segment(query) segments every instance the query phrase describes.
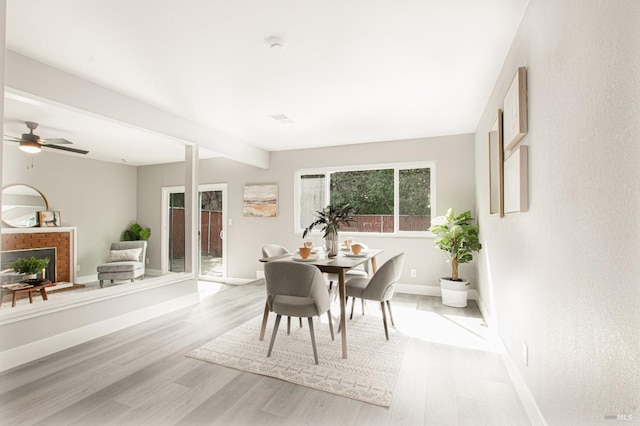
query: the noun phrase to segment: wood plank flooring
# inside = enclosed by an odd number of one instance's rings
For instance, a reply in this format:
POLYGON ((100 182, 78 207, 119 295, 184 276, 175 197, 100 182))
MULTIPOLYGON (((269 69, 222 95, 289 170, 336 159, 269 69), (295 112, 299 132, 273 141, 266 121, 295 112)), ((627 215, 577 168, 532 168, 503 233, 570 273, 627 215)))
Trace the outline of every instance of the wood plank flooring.
MULTIPOLYGON (((399 294, 392 301, 394 319, 399 329, 411 336, 404 359, 397 390, 391 408, 375 406, 270 378, 234 370, 185 357, 186 353, 260 314, 264 306, 265 284, 237 286, 202 283, 202 287, 217 286, 216 294, 209 287, 198 305, 140 324, 13 369, 0 375, 0 424, 12 425, 357 425, 530 425, 498 354, 490 341, 479 311, 473 301, 465 310, 441 306, 439 298, 399 294)), ((368 303, 366 315, 379 315, 376 304, 368 303)), ((382 322, 380 336, 384 339, 382 322)), ((361 314, 359 304, 355 314, 361 314)))

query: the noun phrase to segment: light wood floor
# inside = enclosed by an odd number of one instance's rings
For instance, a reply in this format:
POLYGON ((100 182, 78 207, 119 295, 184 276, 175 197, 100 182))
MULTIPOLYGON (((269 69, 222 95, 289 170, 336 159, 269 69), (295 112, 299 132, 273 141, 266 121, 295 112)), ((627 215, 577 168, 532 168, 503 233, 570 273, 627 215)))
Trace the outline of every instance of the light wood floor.
MULTIPOLYGON (((394 318, 399 329, 411 336, 394 400, 390 408, 379 407, 261 376, 230 369, 185 357, 184 354, 261 313, 264 306, 264 285, 227 286, 219 284, 203 284, 202 301, 196 306, 146 322, 13 369, 0 375, 0 423, 9 425, 199 425, 526 425, 530 424, 499 356, 487 337, 488 333, 474 301, 465 309, 448 308, 441 305, 438 298, 398 294, 392 301, 394 318)), ((369 304, 367 315, 379 315, 375 304, 369 304)), ((381 340, 385 336, 381 325, 381 340)))

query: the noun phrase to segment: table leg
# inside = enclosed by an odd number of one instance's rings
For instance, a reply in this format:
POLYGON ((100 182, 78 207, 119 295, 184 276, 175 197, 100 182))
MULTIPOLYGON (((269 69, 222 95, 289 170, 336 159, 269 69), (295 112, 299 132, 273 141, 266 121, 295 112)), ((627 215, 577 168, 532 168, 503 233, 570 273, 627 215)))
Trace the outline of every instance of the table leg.
POLYGON ((44 287, 40 289, 40 290, 41 295, 44 301, 48 300, 48 297, 46 292, 46 288, 44 287))
POLYGON ((16 305, 17 299, 17 291, 13 291, 12 306, 13 307, 17 306, 16 305))
POLYGON ((347 340, 346 317, 346 299, 345 276, 344 269, 340 268, 338 273, 339 279, 339 287, 340 309, 340 328, 341 332, 342 354, 342 358, 347 360, 347 340))
POLYGON ((263 341, 264 339, 269 311, 268 303, 266 302, 265 301, 265 306, 262 323, 261 330, 259 338, 260 341, 263 341))
POLYGON ((370 261, 371 259, 372 272, 375 274, 377 270, 377 266, 376 257, 374 256, 375 257, 371 257, 370 261))
POLYGON ((29 300, 32 305, 33 301, 33 296, 32 291, 28 291, 29 299, 29 300))

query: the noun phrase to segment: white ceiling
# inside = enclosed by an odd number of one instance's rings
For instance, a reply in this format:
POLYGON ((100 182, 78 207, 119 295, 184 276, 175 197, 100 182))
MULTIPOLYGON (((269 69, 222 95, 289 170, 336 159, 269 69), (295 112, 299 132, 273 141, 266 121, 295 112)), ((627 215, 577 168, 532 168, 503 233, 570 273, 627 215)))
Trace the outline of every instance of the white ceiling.
MULTIPOLYGON (((270 151, 466 133, 474 131, 529 0, 232 0, 106 0, 7 0, 7 49, 109 88, 160 109, 270 151), (285 50, 269 50, 264 39, 277 33, 287 41, 285 50), (269 116, 283 113, 294 122, 282 125, 269 116)), ((22 122, 27 120, 40 122, 40 137, 63 137, 92 152, 87 157, 111 161, 126 159, 133 165, 180 161, 185 157, 179 141, 79 111, 41 102, 27 102, 15 96, 5 99, 5 132, 14 135, 27 131, 22 122)), ((212 151, 202 150, 201 157, 214 156, 212 151)))

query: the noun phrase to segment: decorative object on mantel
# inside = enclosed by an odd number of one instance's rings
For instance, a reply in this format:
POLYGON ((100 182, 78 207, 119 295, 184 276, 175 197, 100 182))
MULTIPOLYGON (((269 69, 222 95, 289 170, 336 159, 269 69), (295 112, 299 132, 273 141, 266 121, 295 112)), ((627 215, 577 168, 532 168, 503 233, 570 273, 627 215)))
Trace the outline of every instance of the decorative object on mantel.
POLYGON ((316 220, 307 227, 303 233, 303 239, 315 226, 322 226, 323 236, 325 240, 325 252, 331 257, 338 255, 338 232, 341 225, 349 225, 353 219, 352 215, 353 211, 353 207, 348 203, 335 206, 331 204, 322 210, 316 212, 316 220))
POLYGON ((504 163, 504 183, 505 187, 504 194, 504 207, 505 213, 524 212, 528 210, 528 146, 524 145, 518 147, 504 163))
POLYGON ((149 240, 151 232, 149 228, 143 228, 137 223, 133 223, 128 229, 123 232, 122 241, 130 241, 149 240))
POLYGON ((277 205, 278 199, 278 184, 253 184, 244 186, 243 211, 243 217, 276 217, 278 209, 277 205))
POLYGON ((503 163, 504 159, 503 146, 502 121, 502 110, 498 109, 496 120, 488 133, 489 159, 489 214, 495 216, 504 217, 504 190, 503 163))
POLYGON ((45 281, 44 272, 50 261, 50 258, 39 259, 33 256, 29 258, 20 258, 7 266, 12 269, 17 273, 26 275, 22 281, 22 282, 30 284, 35 284, 45 281), (36 277, 40 273, 40 278, 36 277))
POLYGON ((512 150, 517 143, 524 137, 528 130, 527 111, 526 67, 519 67, 517 72, 505 97, 503 103, 504 119, 503 117, 504 133, 504 151, 512 150))
POLYGON ((481 250, 482 246, 479 240, 479 229, 469 210, 455 217, 454 208, 449 208, 444 216, 440 216, 433 219, 429 231, 436 235, 434 245, 446 254, 451 264, 452 272, 451 277, 440 278, 443 305, 454 307, 467 307, 468 280, 460 279, 458 275, 458 265, 470 262, 473 258, 473 253, 481 250))
POLYGON ((61 223, 60 212, 58 211, 42 211, 38 213, 39 217, 39 221, 40 227, 60 227, 61 223))
POLYGON ((185 355, 189 357, 239 370, 276 378, 295 384, 372 404, 387 407, 391 405, 399 377, 404 354, 409 338, 396 327, 388 331, 394 335, 386 342, 380 335, 380 316, 376 313, 365 316, 358 316, 349 322, 349 329, 358 331, 349 335, 349 359, 343 359, 340 345, 332 341, 329 333, 317 333, 316 342, 320 365, 314 365, 309 342, 309 332, 307 328, 292 327, 288 336, 285 328, 278 330, 277 356, 266 357, 270 338, 269 334, 262 342, 257 337, 261 330, 262 314, 185 355))
POLYGON ((49 206, 48 201, 44 194, 32 186, 21 184, 6 185, 2 190, 2 221, 9 226, 16 228, 26 228, 38 226, 38 212, 48 210, 49 206))

